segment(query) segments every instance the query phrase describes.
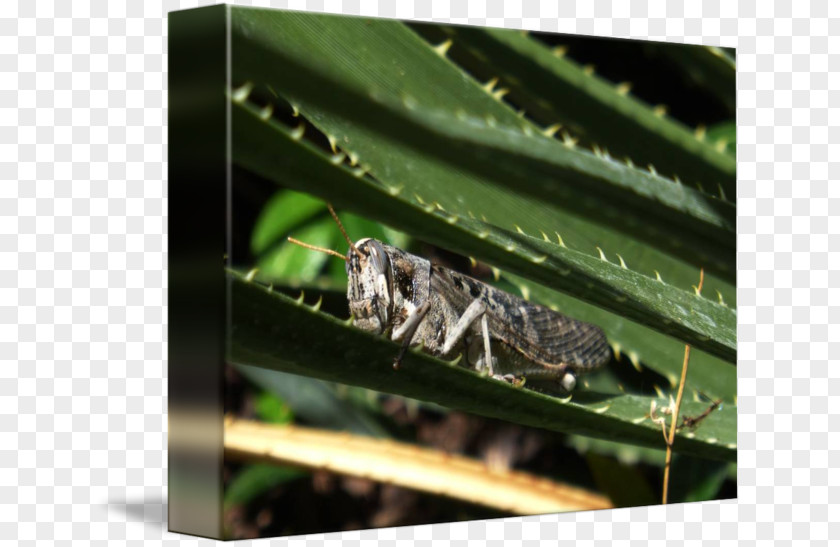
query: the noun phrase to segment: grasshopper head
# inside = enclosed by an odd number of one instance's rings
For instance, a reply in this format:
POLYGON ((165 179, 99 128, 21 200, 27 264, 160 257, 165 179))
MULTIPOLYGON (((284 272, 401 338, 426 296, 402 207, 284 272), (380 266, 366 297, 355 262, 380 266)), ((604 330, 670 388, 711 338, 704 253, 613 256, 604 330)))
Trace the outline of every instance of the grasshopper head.
POLYGON ((392 297, 391 292, 391 267, 388 255, 380 242, 369 238, 363 238, 348 250, 346 268, 348 279, 348 290, 347 294, 350 311, 354 319, 354 324, 364 330, 377 333, 383 333, 390 322, 392 297))

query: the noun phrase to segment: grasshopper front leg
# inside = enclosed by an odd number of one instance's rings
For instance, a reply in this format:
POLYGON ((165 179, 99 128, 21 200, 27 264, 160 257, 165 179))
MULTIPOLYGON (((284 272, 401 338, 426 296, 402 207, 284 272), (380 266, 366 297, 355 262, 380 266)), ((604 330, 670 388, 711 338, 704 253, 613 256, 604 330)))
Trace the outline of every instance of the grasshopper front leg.
POLYGON ((399 352, 393 364, 394 370, 398 369, 403 358, 420 323, 428 312, 431 306, 428 300, 410 313, 403 324, 393 331, 391 335, 391 339, 396 342, 402 340, 402 344, 399 352))

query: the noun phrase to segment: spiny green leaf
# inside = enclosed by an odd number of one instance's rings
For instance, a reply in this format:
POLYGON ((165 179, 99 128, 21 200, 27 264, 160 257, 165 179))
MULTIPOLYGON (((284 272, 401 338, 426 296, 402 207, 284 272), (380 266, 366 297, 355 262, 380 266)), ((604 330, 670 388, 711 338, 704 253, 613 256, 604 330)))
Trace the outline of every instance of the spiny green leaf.
MULTIPOLYGON (((244 276, 230 272, 229 277, 232 301, 232 327, 227 359, 231 362, 272 369, 355 385, 437 403, 447 407, 532 426, 655 447, 663 444, 661 428, 646 417, 651 405, 651 398, 625 395, 608 395, 577 390, 568 401, 498 381, 418 352, 408 352, 399 371, 390 367, 399 346, 381 337, 372 335, 274 292, 259 284, 247 281, 244 276)), ((697 456, 728 460, 735 459, 735 408, 726 407, 721 411, 714 412, 693 431, 678 434, 674 449, 678 451, 690 451, 697 456)), ((706 405, 689 402, 683 404, 685 414, 700 414, 706 405)), ((660 407, 668 403, 659 400, 660 407)))
MULTIPOLYGON (((333 164, 326 155, 305 142, 293 138, 283 126, 262 120, 248 105, 234 103, 234 160, 257 173, 294 188, 309 191, 336 204, 381 221, 445 248, 478 258, 616 312, 731 361, 735 361, 735 333, 736 317, 734 310, 619 265, 591 254, 511 230, 500 229, 496 225, 455 214, 433 204, 405 199, 403 195, 368 178, 356 176, 351 169, 333 164)), ((499 224, 520 221, 531 229, 534 218, 553 225, 552 218, 571 223, 573 219, 545 209, 535 202, 516 208, 488 191, 475 193, 472 198, 481 202, 499 224)), ((662 255, 660 264, 671 266, 661 274, 672 284, 679 273, 686 285, 696 281, 698 272, 662 255)), ((708 275, 705 291, 717 290, 729 296, 735 288, 708 275)), ((448 192, 439 196, 450 208, 458 207, 461 199, 453 182, 448 192)), ((625 254, 634 243, 617 241, 625 254)), ((587 237, 588 233, 568 231, 567 236, 587 237)), ((643 253, 635 257, 641 262, 646 259, 643 253)), ((646 249, 648 256, 656 251, 646 249)))
MULTIPOLYGON (((729 197, 734 200, 735 162, 708 143, 697 138, 691 130, 674 120, 658 114, 652 107, 638 100, 615 84, 604 80, 565 57, 558 56, 538 40, 515 30, 458 26, 442 27, 416 23, 412 28, 426 36, 448 37, 453 43, 449 53, 455 60, 490 77, 499 77, 498 87, 510 92, 505 96, 547 126, 559 123, 573 135, 610 152, 619 159, 628 156, 639 166, 651 164, 661 173, 671 176, 676 174, 689 183, 700 182, 711 193, 717 194, 717 184, 721 184, 729 197)), ((733 97, 734 79, 726 79, 726 93, 733 97)), ((658 44, 659 48, 674 49, 687 47, 675 44, 658 44)))
POLYGON ((418 195, 429 203, 439 202, 446 210, 457 211, 452 202, 501 226, 511 213, 507 210, 500 220, 475 195, 527 211, 534 217, 519 226, 530 234, 560 230, 570 242, 593 253, 595 245, 607 250, 615 234, 633 234, 633 238, 613 250, 624 255, 652 254, 665 270, 675 268, 687 276, 702 267, 720 273, 730 285, 734 280, 734 206, 650 173, 576 149, 541 134, 540 130, 482 89, 475 81, 435 53, 425 42, 398 22, 234 9, 232 22, 235 81, 270 87, 299 111, 342 150, 358 159, 360 167, 388 185, 392 191, 418 195), (675 254, 685 268, 669 259, 675 254))
POLYGON ((737 140, 737 131, 735 122, 722 122, 706 129, 706 139, 717 146, 722 145, 726 151, 734 156, 736 150, 737 140))

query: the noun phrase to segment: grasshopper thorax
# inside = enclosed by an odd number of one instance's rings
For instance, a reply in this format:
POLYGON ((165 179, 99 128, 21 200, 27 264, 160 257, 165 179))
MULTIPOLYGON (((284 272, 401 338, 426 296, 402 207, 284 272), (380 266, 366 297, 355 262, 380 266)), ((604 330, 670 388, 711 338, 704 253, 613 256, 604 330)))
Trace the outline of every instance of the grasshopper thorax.
POLYGON ((348 280, 347 294, 350 311, 356 325, 366 331, 381 333, 388 327, 391 319, 393 302, 390 261, 387 253, 380 242, 370 238, 363 238, 348 250, 346 265, 348 280))

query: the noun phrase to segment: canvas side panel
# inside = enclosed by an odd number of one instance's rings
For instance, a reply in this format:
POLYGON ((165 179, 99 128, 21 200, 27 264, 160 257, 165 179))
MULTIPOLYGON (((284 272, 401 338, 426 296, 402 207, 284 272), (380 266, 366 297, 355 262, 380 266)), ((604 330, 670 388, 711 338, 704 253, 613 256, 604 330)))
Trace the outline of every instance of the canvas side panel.
POLYGON ((224 267, 228 238, 228 189, 227 124, 225 90, 227 83, 227 44, 226 35, 228 8, 222 5, 169 13, 168 21, 168 89, 169 291, 168 295, 169 401, 169 531, 222 538, 223 380, 227 303, 224 267))

